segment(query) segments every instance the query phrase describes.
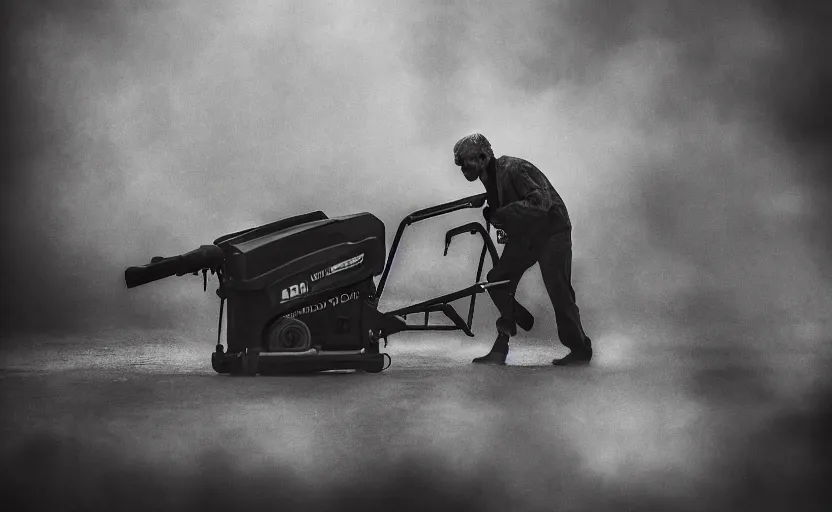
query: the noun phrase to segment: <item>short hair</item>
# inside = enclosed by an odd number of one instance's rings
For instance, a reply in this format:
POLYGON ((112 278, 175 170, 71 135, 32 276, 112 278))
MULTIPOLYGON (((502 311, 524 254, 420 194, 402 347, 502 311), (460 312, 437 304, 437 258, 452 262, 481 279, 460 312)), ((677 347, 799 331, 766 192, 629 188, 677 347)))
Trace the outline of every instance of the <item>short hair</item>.
POLYGON ((479 150, 491 158, 495 157, 490 144, 485 136, 479 133, 475 133, 466 136, 461 139, 455 144, 453 148, 455 165, 462 165, 461 153, 465 150, 472 147, 479 150))

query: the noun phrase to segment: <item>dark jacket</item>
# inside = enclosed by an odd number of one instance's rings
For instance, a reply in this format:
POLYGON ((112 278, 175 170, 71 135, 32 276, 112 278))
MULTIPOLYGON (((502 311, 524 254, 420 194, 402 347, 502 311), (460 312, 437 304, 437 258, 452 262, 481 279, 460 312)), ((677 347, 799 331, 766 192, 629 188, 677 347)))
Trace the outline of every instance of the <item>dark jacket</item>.
POLYGON ((531 243, 557 235, 567 243, 571 243, 571 222, 564 202, 545 175, 530 162, 516 157, 502 156, 493 160, 488 170, 493 179, 487 187, 490 207, 492 211, 491 220, 494 226, 505 231, 509 239, 518 239, 531 243), (495 198, 498 204, 493 204, 495 198))

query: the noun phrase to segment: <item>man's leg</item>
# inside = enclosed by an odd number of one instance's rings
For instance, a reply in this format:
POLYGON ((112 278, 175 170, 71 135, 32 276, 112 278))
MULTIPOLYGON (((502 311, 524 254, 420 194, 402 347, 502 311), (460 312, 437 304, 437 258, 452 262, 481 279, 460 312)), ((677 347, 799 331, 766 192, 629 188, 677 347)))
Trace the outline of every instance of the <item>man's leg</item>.
POLYGON ((528 248, 518 243, 509 242, 505 247, 497 265, 486 275, 489 282, 507 280, 511 281, 506 284, 489 288, 488 293, 500 313, 496 323, 498 335, 494 345, 488 355, 474 360, 474 362, 495 362, 499 364, 504 363, 508 350, 508 342, 510 337, 516 334, 515 309, 515 293, 520 280, 527 269, 535 263, 535 258, 528 248))
POLYGON ((555 312, 558 334, 561 343, 571 350, 570 355, 559 364, 588 361, 592 356, 591 342, 583 330, 574 290, 571 284, 571 277, 572 255, 571 247, 553 246, 546 248, 540 259, 541 273, 549 296, 555 312))
POLYGON ((513 314, 516 325, 529 332, 533 328, 535 319, 533 315, 521 304, 517 301, 515 296, 513 303, 513 314))

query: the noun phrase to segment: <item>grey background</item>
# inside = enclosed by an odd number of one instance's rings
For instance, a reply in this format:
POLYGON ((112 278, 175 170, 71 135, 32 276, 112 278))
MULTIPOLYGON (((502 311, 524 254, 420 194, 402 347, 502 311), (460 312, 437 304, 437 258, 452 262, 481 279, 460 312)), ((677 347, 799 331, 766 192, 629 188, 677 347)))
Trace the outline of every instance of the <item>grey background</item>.
MULTIPOLYGON (((188 423, 253 390, 177 379, 205 361, 217 321, 216 279, 203 294, 201 276, 170 279, 133 290, 124 289, 123 268, 196 248, 226 233, 321 208, 330 216, 369 210, 385 222, 390 240, 400 218, 417 209, 482 191, 462 178, 451 157, 454 141, 473 130, 486 134, 497 153, 527 158, 543 170, 564 198, 574 222, 575 290, 596 351, 596 374, 559 376, 555 395, 543 375, 519 368, 490 380, 472 372, 466 361, 489 342, 496 310, 483 299, 475 322, 478 338, 448 346, 430 338, 399 360, 405 374, 391 374, 397 390, 415 394, 385 396, 400 414, 390 416, 381 404, 354 403, 345 424, 316 438, 294 433, 296 442, 337 438, 354 429, 396 429, 417 444, 421 427, 435 434, 440 451, 468 464, 466 438, 444 437, 459 421, 418 415, 416 405, 462 410, 483 450, 506 436, 531 442, 518 452, 501 445, 493 471, 550 447, 557 474, 567 478, 575 462, 554 446, 568 446, 603 468, 608 448, 626 473, 626 460, 664 460, 648 449, 666 436, 683 435, 675 456, 701 475, 745 475, 750 466, 763 468, 731 489, 752 495, 784 474, 812 483, 829 465, 816 455, 828 449, 829 398, 830 210, 829 6, 821 2, 735 1, 396 2, 144 1, 21 2, 4 4, 4 90, 2 322, 5 368, 62 373, 45 381, 6 380, 5 400, 16 400, 3 418, 10 468, 32 461, 32 476, 51 466, 62 477, 122 467, 150 446, 170 446, 188 472, 202 452, 184 442, 188 423), (136 444, 110 449, 93 428, 104 417, 136 444), (515 419, 536 410, 524 434, 509 422, 486 428, 494 410, 515 419), (57 433, 18 442, 17 433, 51 421, 57 433), (155 422, 132 422, 136 413, 163 416, 167 432, 159 445, 155 422), (548 430, 564 421, 565 444, 548 430), (633 452, 614 451, 628 434, 633 452), (647 412, 658 403, 667 405, 667 414, 647 412), (714 459, 698 467, 695 452, 714 459), (81 368, 98 367, 88 383, 81 368), (584 429, 585 418, 594 418, 596 431, 584 429), (723 464, 718 454, 739 447, 723 464), (146 362, 151 370, 123 370, 146 362), (194 393, 186 408, 176 400, 194 393)), ((443 230, 480 217, 474 210, 410 229, 387 288, 385 309, 469 284, 479 247, 474 240, 455 241, 448 257, 441 257, 443 230)), ((465 489, 474 504, 481 494, 473 468, 438 470, 434 458, 401 463, 385 458, 389 489, 465 489)), ((559 349, 545 292, 535 267, 520 285, 519 298, 538 317, 538 328, 519 340, 518 365, 544 365, 559 349)), ((321 379, 299 385, 283 405, 299 414, 283 427, 298 433, 332 421, 339 387, 321 379)), ((256 414, 286 388, 272 380, 237 411, 245 425, 223 424, 258 432, 272 423, 256 414)), ((551 466, 532 462, 515 471, 514 490, 520 494, 551 466)), ((371 436, 348 448, 333 447, 335 460, 371 464, 362 450, 374 445, 371 436)), ((170 484, 163 469, 134 473, 159 492, 170 484)), ((105 474, 80 483, 110 482, 116 496, 130 495, 129 479, 108 481, 105 474)), ((224 454, 208 481, 221 481, 238 462, 224 454)), ((608 474, 586 485, 585 497, 620 482, 608 474)), ((365 393, 366 381, 351 381, 347 392, 365 393)), ((290 450, 275 460, 294 460, 290 450)))
MULTIPOLYGON (((129 291, 123 287, 123 268, 192 249, 225 233, 320 208, 332 216, 370 210, 387 224, 389 239, 402 216, 426 206, 481 191, 463 179, 452 163, 452 144, 462 135, 478 130, 488 135, 497 153, 525 157, 542 169, 564 197, 575 224, 576 287, 588 321, 598 336, 647 320, 672 329, 699 329, 704 323, 742 323, 744 332, 783 329, 812 345, 824 330, 828 298, 828 115, 825 17, 830 8, 801 2, 523 2, 507 8, 502 2, 305 2, 176 2, 29 2, 7 9, 7 139, 3 194, 5 329, 82 329, 100 326, 201 326, 215 316, 215 296, 200 295, 201 278, 180 278, 129 291)), ((410 231, 388 289, 392 302, 424 297, 469 280, 477 244, 455 246, 448 258, 440 258, 443 229, 479 216, 469 211, 410 231)), ((549 312, 539 279, 526 278, 520 292, 540 316, 549 312)), ((712 342, 731 343, 720 334, 712 342)))

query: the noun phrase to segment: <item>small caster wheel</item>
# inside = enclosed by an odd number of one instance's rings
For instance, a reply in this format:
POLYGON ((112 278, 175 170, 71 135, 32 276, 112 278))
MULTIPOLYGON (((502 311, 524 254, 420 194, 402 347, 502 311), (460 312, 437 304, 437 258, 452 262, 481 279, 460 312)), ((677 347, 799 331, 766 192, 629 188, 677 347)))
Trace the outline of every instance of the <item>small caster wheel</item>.
POLYGON ((366 364, 361 368, 362 371, 368 373, 381 373, 384 369, 383 362, 383 361, 374 362, 366 364))
POLYGON ((241 356, 241 360, 242 366, 241 370, 242 375, 251 376, 255 376, 258 371, 258 367, 260 350, 249 348, 241 356))
POLYGON ((229 361, 225 358, 223 354, 213 353, 211 356, 211 363, 212 367, 216 373, 222 374, 231 372, 231 367, 229 361))

